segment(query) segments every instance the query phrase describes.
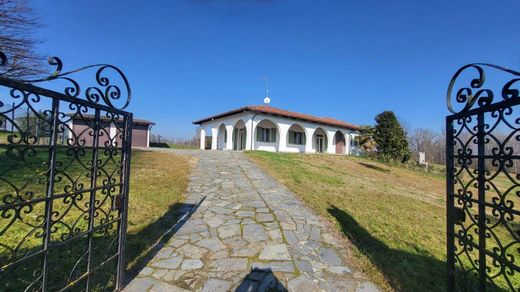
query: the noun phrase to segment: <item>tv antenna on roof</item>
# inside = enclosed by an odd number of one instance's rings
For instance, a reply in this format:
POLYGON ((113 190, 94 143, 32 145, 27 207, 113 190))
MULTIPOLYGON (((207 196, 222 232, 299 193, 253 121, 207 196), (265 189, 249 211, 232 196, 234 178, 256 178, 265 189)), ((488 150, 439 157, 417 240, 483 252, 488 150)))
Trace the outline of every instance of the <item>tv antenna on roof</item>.
POLYGON ((270 101, 269 92, 269 76, 266 74, 264 74, 264 75, 260 77, 260 79, 265 81, 265 85, 266 97, 264 98, 264 102, 267 106, 269 104, 271 100, 270 101))

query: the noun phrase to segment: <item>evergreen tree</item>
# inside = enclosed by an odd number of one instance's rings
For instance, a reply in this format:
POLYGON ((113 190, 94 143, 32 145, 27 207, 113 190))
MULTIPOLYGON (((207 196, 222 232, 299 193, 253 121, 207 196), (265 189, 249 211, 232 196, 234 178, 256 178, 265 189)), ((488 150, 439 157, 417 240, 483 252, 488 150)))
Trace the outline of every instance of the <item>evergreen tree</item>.
POLYGON ((376 125, 374 129, 374 137, 377 147, 378 154, 384 159, 398 160, 405 162, 410 158, 410 154, 408 146, 408 142, 406 137, 406 133, 399 123, 395 115, 392 111, 385 111, 375 116, 376 125))

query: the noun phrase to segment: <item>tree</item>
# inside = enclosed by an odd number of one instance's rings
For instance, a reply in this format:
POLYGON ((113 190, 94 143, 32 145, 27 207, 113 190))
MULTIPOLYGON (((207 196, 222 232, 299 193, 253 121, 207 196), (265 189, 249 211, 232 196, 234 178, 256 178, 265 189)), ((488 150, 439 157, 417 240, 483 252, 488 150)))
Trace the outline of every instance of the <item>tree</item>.
POLYGON ((364 153, 369 154, 373 153, 376 149, 376 144, 373 137, 374 133, 374 127, 370 125, 365 125, 360 127, 359 136, 357 136, 358 144, 361 149, 364 153))
POLYGON ((438 147, 437 143, 438 141, 438 134, 430 129, 418 128, 420 129, 415 129, 409 137, 409 141, 410 149, 414 159, 418 160, 419 156, 419 152, 424 152, 426 156, 426 160, 432 162, 436 154, 436 150, 438 147))
POLYGON ((35 52, 35 47, 38 42, 33 36, 35 30, 39 24, 32 10, 25 0, 0 0, 0 52, 2 52, 7 56, 8 62, 5 66, 0 67, 0 75, 12 78, 18 78, 18 79, 37 76, 46 72, 43 66, 42 57, 35 52))
POLYGON ((406 138, 406 133, 399 123, 395 115, 392 111, 384 111, 376 116, 375 121, 376 121, 376 125, 374 129, 374 140, 375 140, 378 153, 383 159, 399 160, 405 163, 410 157, 408 146, 408 142, 406 138))

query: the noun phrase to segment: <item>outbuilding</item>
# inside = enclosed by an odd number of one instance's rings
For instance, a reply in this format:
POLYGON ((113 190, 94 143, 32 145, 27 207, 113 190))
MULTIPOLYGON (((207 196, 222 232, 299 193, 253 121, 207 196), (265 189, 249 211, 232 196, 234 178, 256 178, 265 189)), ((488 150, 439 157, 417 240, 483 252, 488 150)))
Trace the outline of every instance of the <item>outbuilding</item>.
MULTIPOLYGON (((91 128, 91 122, 95 120, 95 116, 90 114, 85 114, 79 115, 72 115, 69 124, 69 131, 73 131, 74 135, 69 134, 69 137, 75 137, 78 139, 84 140, 85 145, 89 145, 93 144, 93 136, 89 133, 88 129, 91 128)), ((149 147, 150 141, 150 134, 151 128, 154 124, 153 122, 146 120, 134 118, 132 126, 132 147, 149 147)), ((123 130, 123 121, 121 120, 114 123, 111 118, 101 117, 101 129, 102 133, 99 138, 99 145, 103 145, 110 142, 107 141, 114 141, 119 142, 117 135, 123 130)))

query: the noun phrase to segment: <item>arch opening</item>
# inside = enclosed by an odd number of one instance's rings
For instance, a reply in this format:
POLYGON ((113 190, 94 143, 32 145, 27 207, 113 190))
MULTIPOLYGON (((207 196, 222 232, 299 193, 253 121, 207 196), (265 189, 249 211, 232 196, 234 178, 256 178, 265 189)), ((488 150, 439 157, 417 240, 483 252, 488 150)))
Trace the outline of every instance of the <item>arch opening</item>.
POLYGON ((274 122, 268 119, 264 119, 259 122, 255 127, 254 144, 254 150, 274 151, 278 151, 280 136, 279 129, 278 125, 274 122))
POLYGON ((235 123, 235 124, 232 135, 233 141, 233 150, 243 150, 246 148, 247 130, 244 121, 240 120, 235 123))
POLYGON ((287 135, 287 139, 286 143, 287 147, 287 150, 291 151, 296 151, 301 153, 305 153, 306 137, 307 139, 304 128, 298 124, 293 124, 288 130, 287 135))
POLYGON ((318 153, 324 153, 327 151, 328 139, 326 132, 322 128, 318 128, 314 131, 313 138, 313 149, 318 153))
POLYGON ((335 152, 337 154, 345 154, 346 144, 346 140, 344 135, 342 132, 338 130, 335 134, 334 136, 335 152))

